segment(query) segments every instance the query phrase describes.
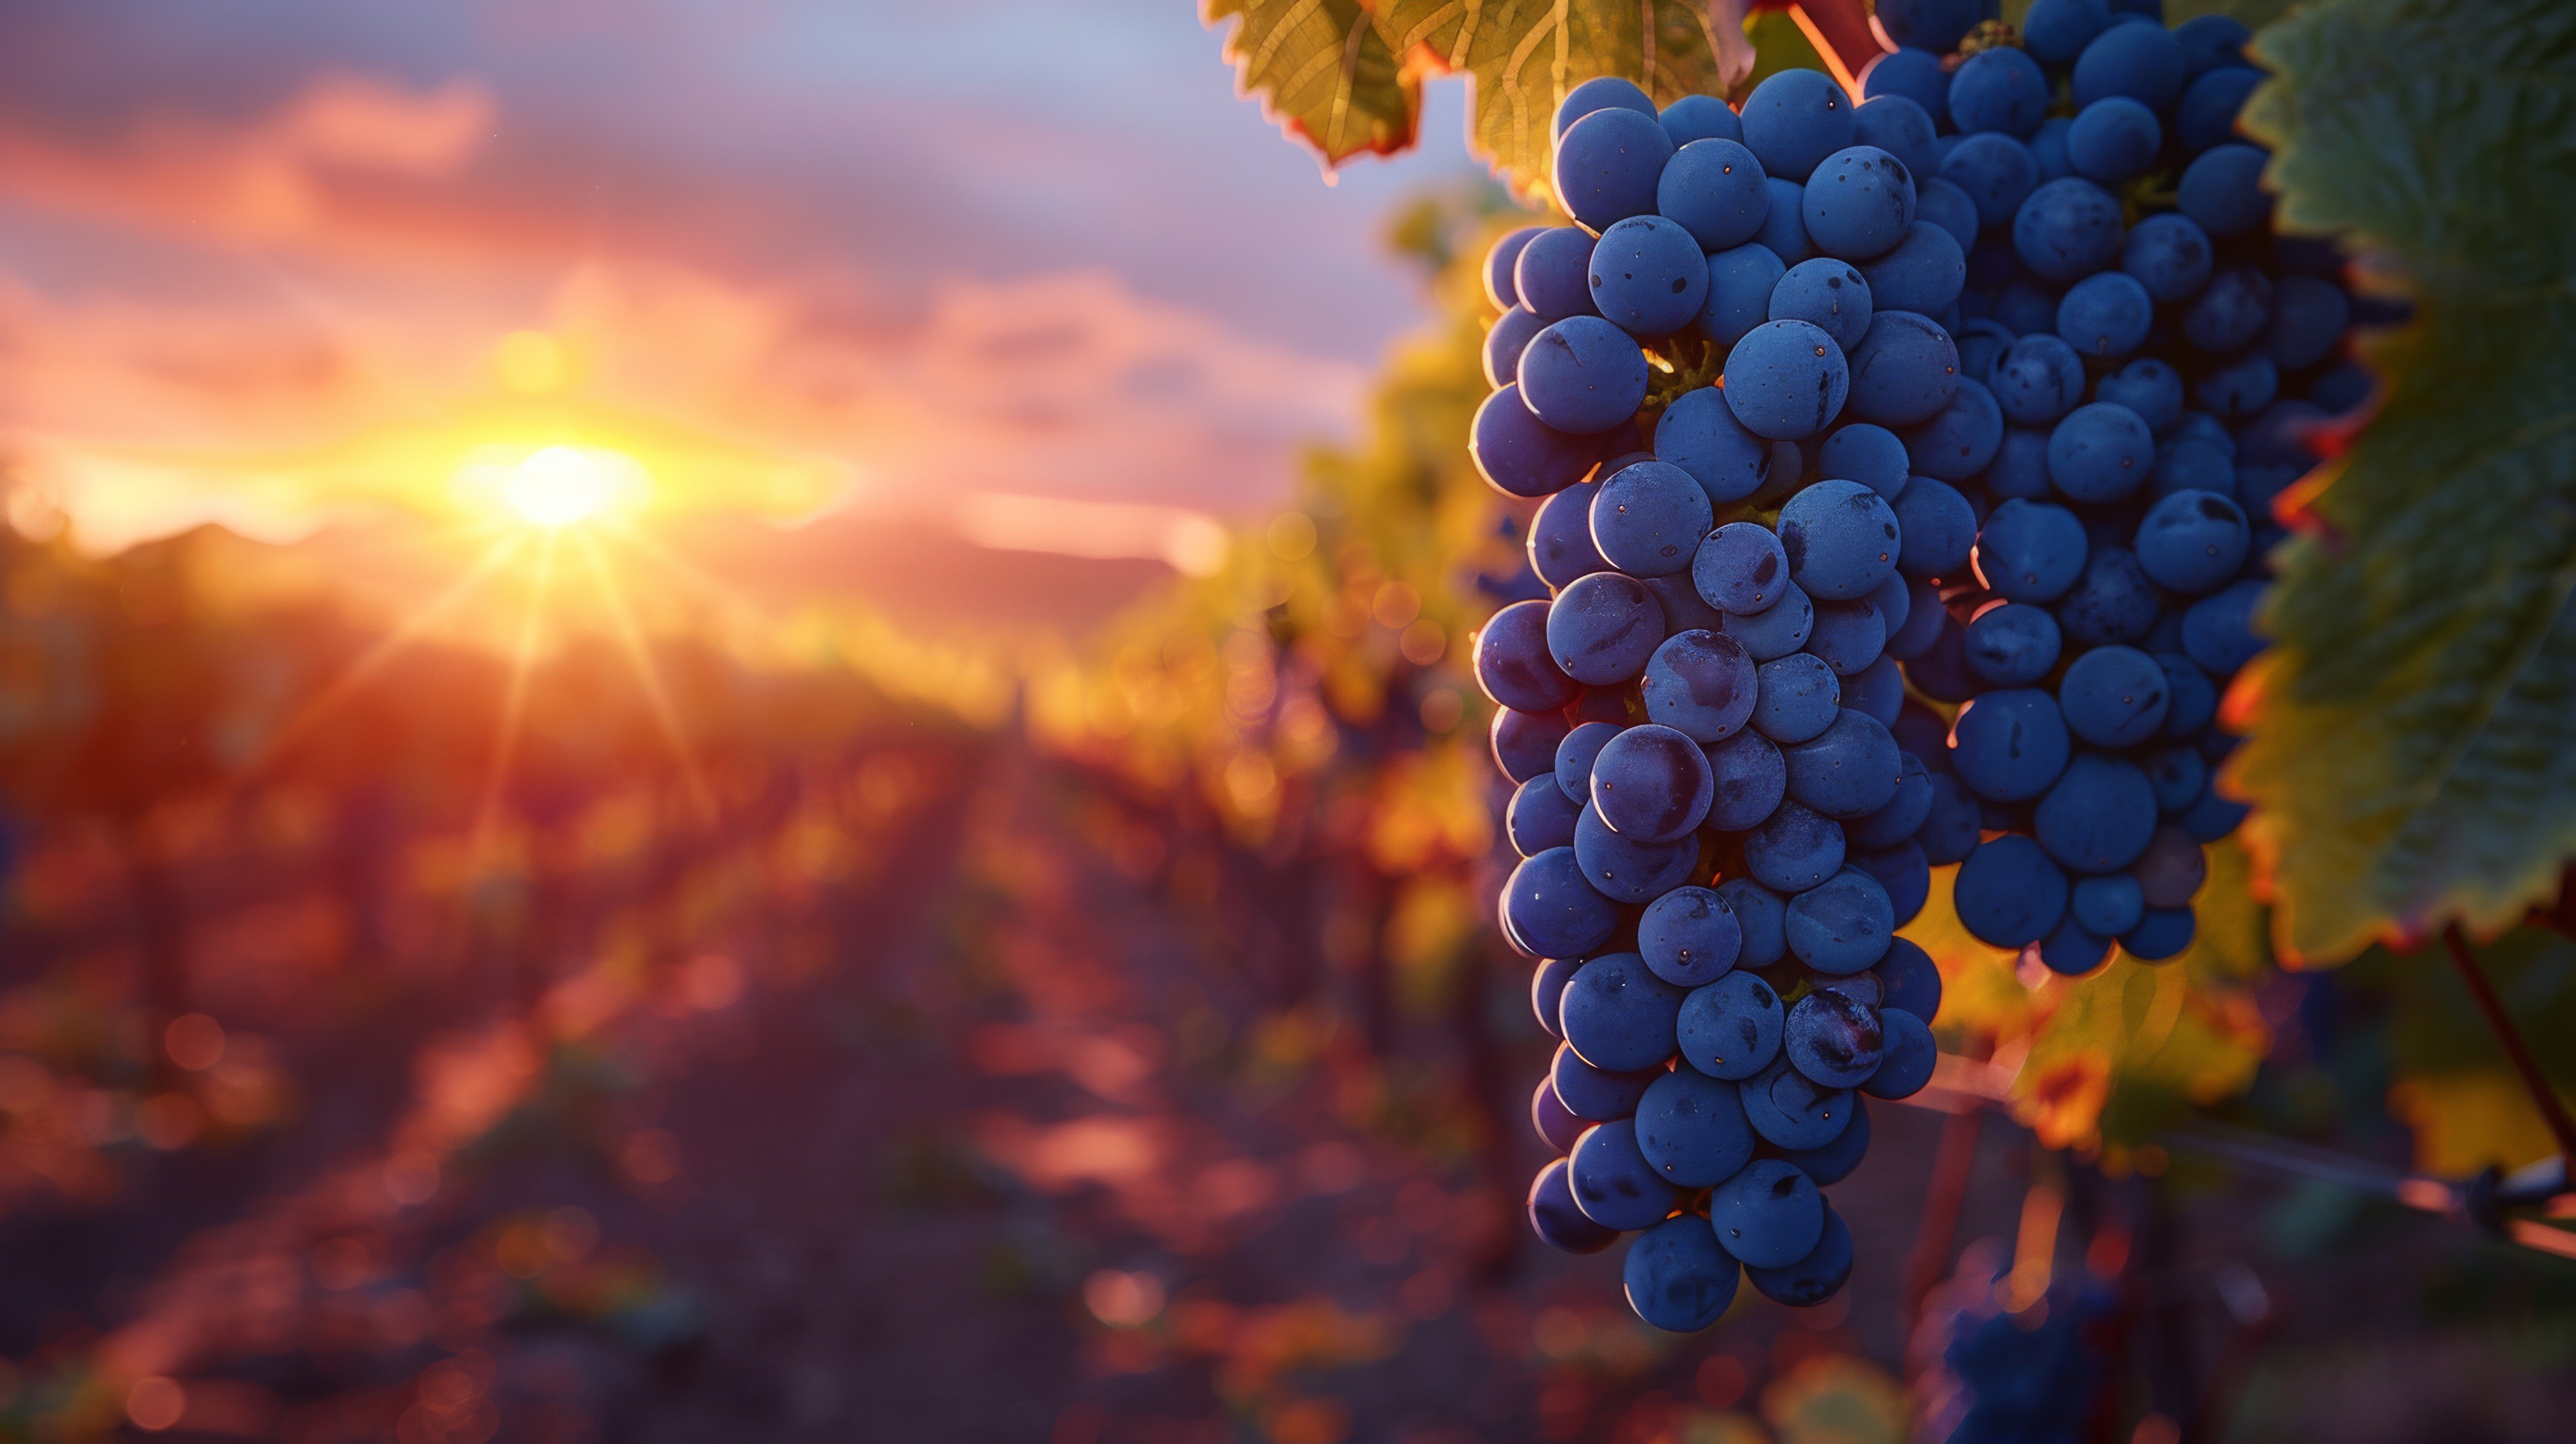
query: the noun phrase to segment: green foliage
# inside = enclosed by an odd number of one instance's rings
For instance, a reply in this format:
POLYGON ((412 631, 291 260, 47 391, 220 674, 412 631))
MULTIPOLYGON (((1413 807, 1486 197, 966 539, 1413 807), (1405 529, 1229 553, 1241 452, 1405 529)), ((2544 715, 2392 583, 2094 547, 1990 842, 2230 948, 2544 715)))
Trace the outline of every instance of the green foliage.
POLYGON ((1328 165, 1362 152, 1392 152, 1412 144, 1418 120, 1417 72, 1464 73, 1473 87, 1473 148, 1521 195, 1535 200, 1548 194, 1552 113, 1568 90, 1588 79, 1613 74, 1638 82, 1662 105, 1692 93, 1725 94, 1729 73, 1740 74, 1751 58, 1713 19, 1710 7, 1681 0, 1493 0, 1478 6, 1446 0, 1296 0, 1209 0, 1204 14, 1211 25, 1241 18, 1225 49, 1247 93, 1258 95, 1287 129, 1314 147, 1328 165))
POLYGON ((1404 75, 1370 11, 1356 0, 1206 0, 1202 17, 1212 28, 1239 19, 1224 48, 1225 59, 1236 67, 1243 92, 1260 97, 1272 118, 1320 153, 1329 166, 1358 153, 1393 153, 1412 144, 1418 122, 1418 86, 1404 75))
POLYGON ((2275 882, 2288 948, 2322 960, 2351 955, 2378 936, 2423 936, 2450 918, 2495 931, 2551 895, 2576 834, 2576 410, 2576 12, 2555 0, 2337 0, 2300 11, 2258 39, 2279 78, 2256 95, 2246 124, 2279 148, 2273 171, 2284 227, 2346 231, 2402 268, 2420 306, 2416 324, 2365 346, 2387 389, 2386 406, 2343 458, 2303 485, 2311 532, 2284 547, 2266 623, 2280 645, 2254 676, 2257 732, 2230 775, 2258 806, 2251 833, 2275 882))

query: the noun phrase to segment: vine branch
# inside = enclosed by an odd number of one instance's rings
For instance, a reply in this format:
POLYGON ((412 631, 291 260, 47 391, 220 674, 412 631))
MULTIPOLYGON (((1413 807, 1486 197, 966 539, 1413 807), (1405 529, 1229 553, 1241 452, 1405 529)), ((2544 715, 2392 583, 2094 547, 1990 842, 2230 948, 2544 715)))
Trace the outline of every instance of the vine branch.
POLYGON ((2571 1118, 2565 1103, 2540 1070, 2456 923, 2445 926, 2441 938, 2471 995, 2514 1066, 2556 1142, 2562 1157, 2576 1166, 2576 1118, 2571 1118))

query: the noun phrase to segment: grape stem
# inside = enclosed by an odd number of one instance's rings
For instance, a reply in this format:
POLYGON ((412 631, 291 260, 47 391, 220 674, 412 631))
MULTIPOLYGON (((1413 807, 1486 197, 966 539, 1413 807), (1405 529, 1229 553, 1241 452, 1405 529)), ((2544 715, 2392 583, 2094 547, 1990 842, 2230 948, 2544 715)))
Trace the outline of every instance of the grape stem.
POLYGON ((2445 926, 2441 938, 2471 995, 2514 1066, 2558 1146, 2562 1158, 2576 1166, 2576 1119, 2570 1116, 2566 1104, 2541 1071, 2455 922, 2445 926))

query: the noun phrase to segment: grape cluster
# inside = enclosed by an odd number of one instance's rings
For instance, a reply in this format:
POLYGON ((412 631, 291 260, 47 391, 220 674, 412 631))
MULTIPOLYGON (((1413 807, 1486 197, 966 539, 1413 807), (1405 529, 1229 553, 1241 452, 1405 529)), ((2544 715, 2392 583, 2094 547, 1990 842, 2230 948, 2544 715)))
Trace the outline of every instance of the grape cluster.
MULTIPOLYGON (((2190 945, 2205 845, 2234 831, 2245 808, 2211 790, 2212 775, 2236 740, 2214 728, 2220 694, 2263 645, 2250 623, 2266 583, 2274 498, 2311 465, 2307 434, 2367 395, 2368 376, 2342 353, 2353 310, 2332 245, 2272 234, 2262 150, 2236 134, 2237 113, 2263 76, 2244 55, 2245 27, 2215 15, 2166 30, 2153 1, 2035 0, 2019 45, 1996 42, 1946 61, 1934 53, 1966 35, 1974 5, 1923 0, 1898 8, 1897 39, 1922 45, 1879 57, 1863 74, 1864 107, 1940 119, 1938 138, 1908 160, 1922 176, 1922 205, 1965 251, 1966 285, 1943 323, 1955 338, 1954 448, 1930 474, 1953 484, 1977 519, 1969 566, 1941 573, 1939 635, 1905 667, 1916 692, 1959 707, 1949 732, 1943 803, 1978 817, 1934 862, 1961 862, 1952 897, 1962 924, 1993 945, 2029 949, 2058 973, 2089 973, 2119 948, 2144 961, 2169 960, 2190 945)), ((1943 725, 1928 714, 1898 734, 1931 740, 1943 725)))
POLYGON ((1517 785, 1506 826, 1522 858, 1500 902, 1503 931, 1538 964, 1532 998, 1541 1025, 1564 1042, 1532 1102, 1537 1131, 1562 1154, 1532 1185, 1532 1225, 1558 1247, 1590 1252, 1636 1230, 1624 1267, 1630 1303, 1650 1324, 1685 1331, 1713 1323, 1748 1277, 1760 1293, 1793 1306, 1823 1302, 1848 1278, 1852 1237, 1820 1192, 1855 1168, 1870 1138, 1863 1096, 1910 1097, 1932 1077, 1941 980, 1922 949, 1894 935, 1929 895, 1924 829, 1936 826, 1934 770, 1897 741, 1906 690, 1894 659, 1930 644, 1942 615, 1927 580, 1964 566, 1976 521, 1955 491, 1920 509, 1921 473, 1942 446, 1950 341, 1931 315, 1956 301, 1966 269, 1957 243, 1918 224, 1910 169, 1871 140, 1878 122, 1825 75, 1800 70, 1765 81, 1742 114, 1703 96, 1658 111, 1626 81, 1596 80, 1574 89, 1557 116, 1556 187, 1576 225, 1515 231, 1491 253, 1486 280, 1499 307, 1485 359, 1496 390, 1477 414, 1471 450, 1490 483, 1542 503, 1528 532, 1531 566, 1552 596, 1502 607, 1478 637, 1476 669, 1497 710, 1494 755, 1517 785))

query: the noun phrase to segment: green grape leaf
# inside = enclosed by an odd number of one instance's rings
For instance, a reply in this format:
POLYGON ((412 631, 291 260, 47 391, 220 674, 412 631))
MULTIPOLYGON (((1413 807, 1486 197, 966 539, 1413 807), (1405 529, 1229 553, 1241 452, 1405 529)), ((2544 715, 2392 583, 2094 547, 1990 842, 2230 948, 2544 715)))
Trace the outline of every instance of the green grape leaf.
POLYGON ((2271 879, 2286 949, 2320 961, 2346 958, 2377 937, 2422 937, 2452 918, 2495 931, 2551 895, 2576 839, 2576 331, 2576 8, 2550 0, 2328 0, 2263 31, 2256 48, 2279 75, 2254 97, 2245 125, 2278 149, 2272 169, 2284 229, 2339 230, 2407 276, 2419 310, 2413 325, 2364 345, 2385 386, 2385 406, 2347 451, 2291 494, 2311 524, 2273 557, 2280 577, 2263 617, 2278 646, 2239 683, 2256 730, 2228 772, 2232 787, 2257 804, 2249 833, 2271 879))
POLYGON ((1737 31, 1713 18, 1710 5, 1673 0, 1501 0, 1382 0, 1376 7, 1381 30, 1397 56, 1470 77, 1472 92, 1472 146, 1519 195, 1534 200, 1550 195, 1551 119, 1564 94, 1587 79, 1615 75, 1635 81, 1662 106, 1689 94, 1726 94, 1730 78, 1748 70, 1753 57, 1737 31))
POLYGON ((1204 0, 1203 20, 1211 29, 1239 19, 1224 46, 1224 58, 1236 68, 1242 93, 1259 97, 1271 119, 1316 150, 1328 167, 1359 153, 1393 154, 1412 145, 1418 126, 1419 85, 1405 74, 1368 8, 1356 0, 1204 0))

